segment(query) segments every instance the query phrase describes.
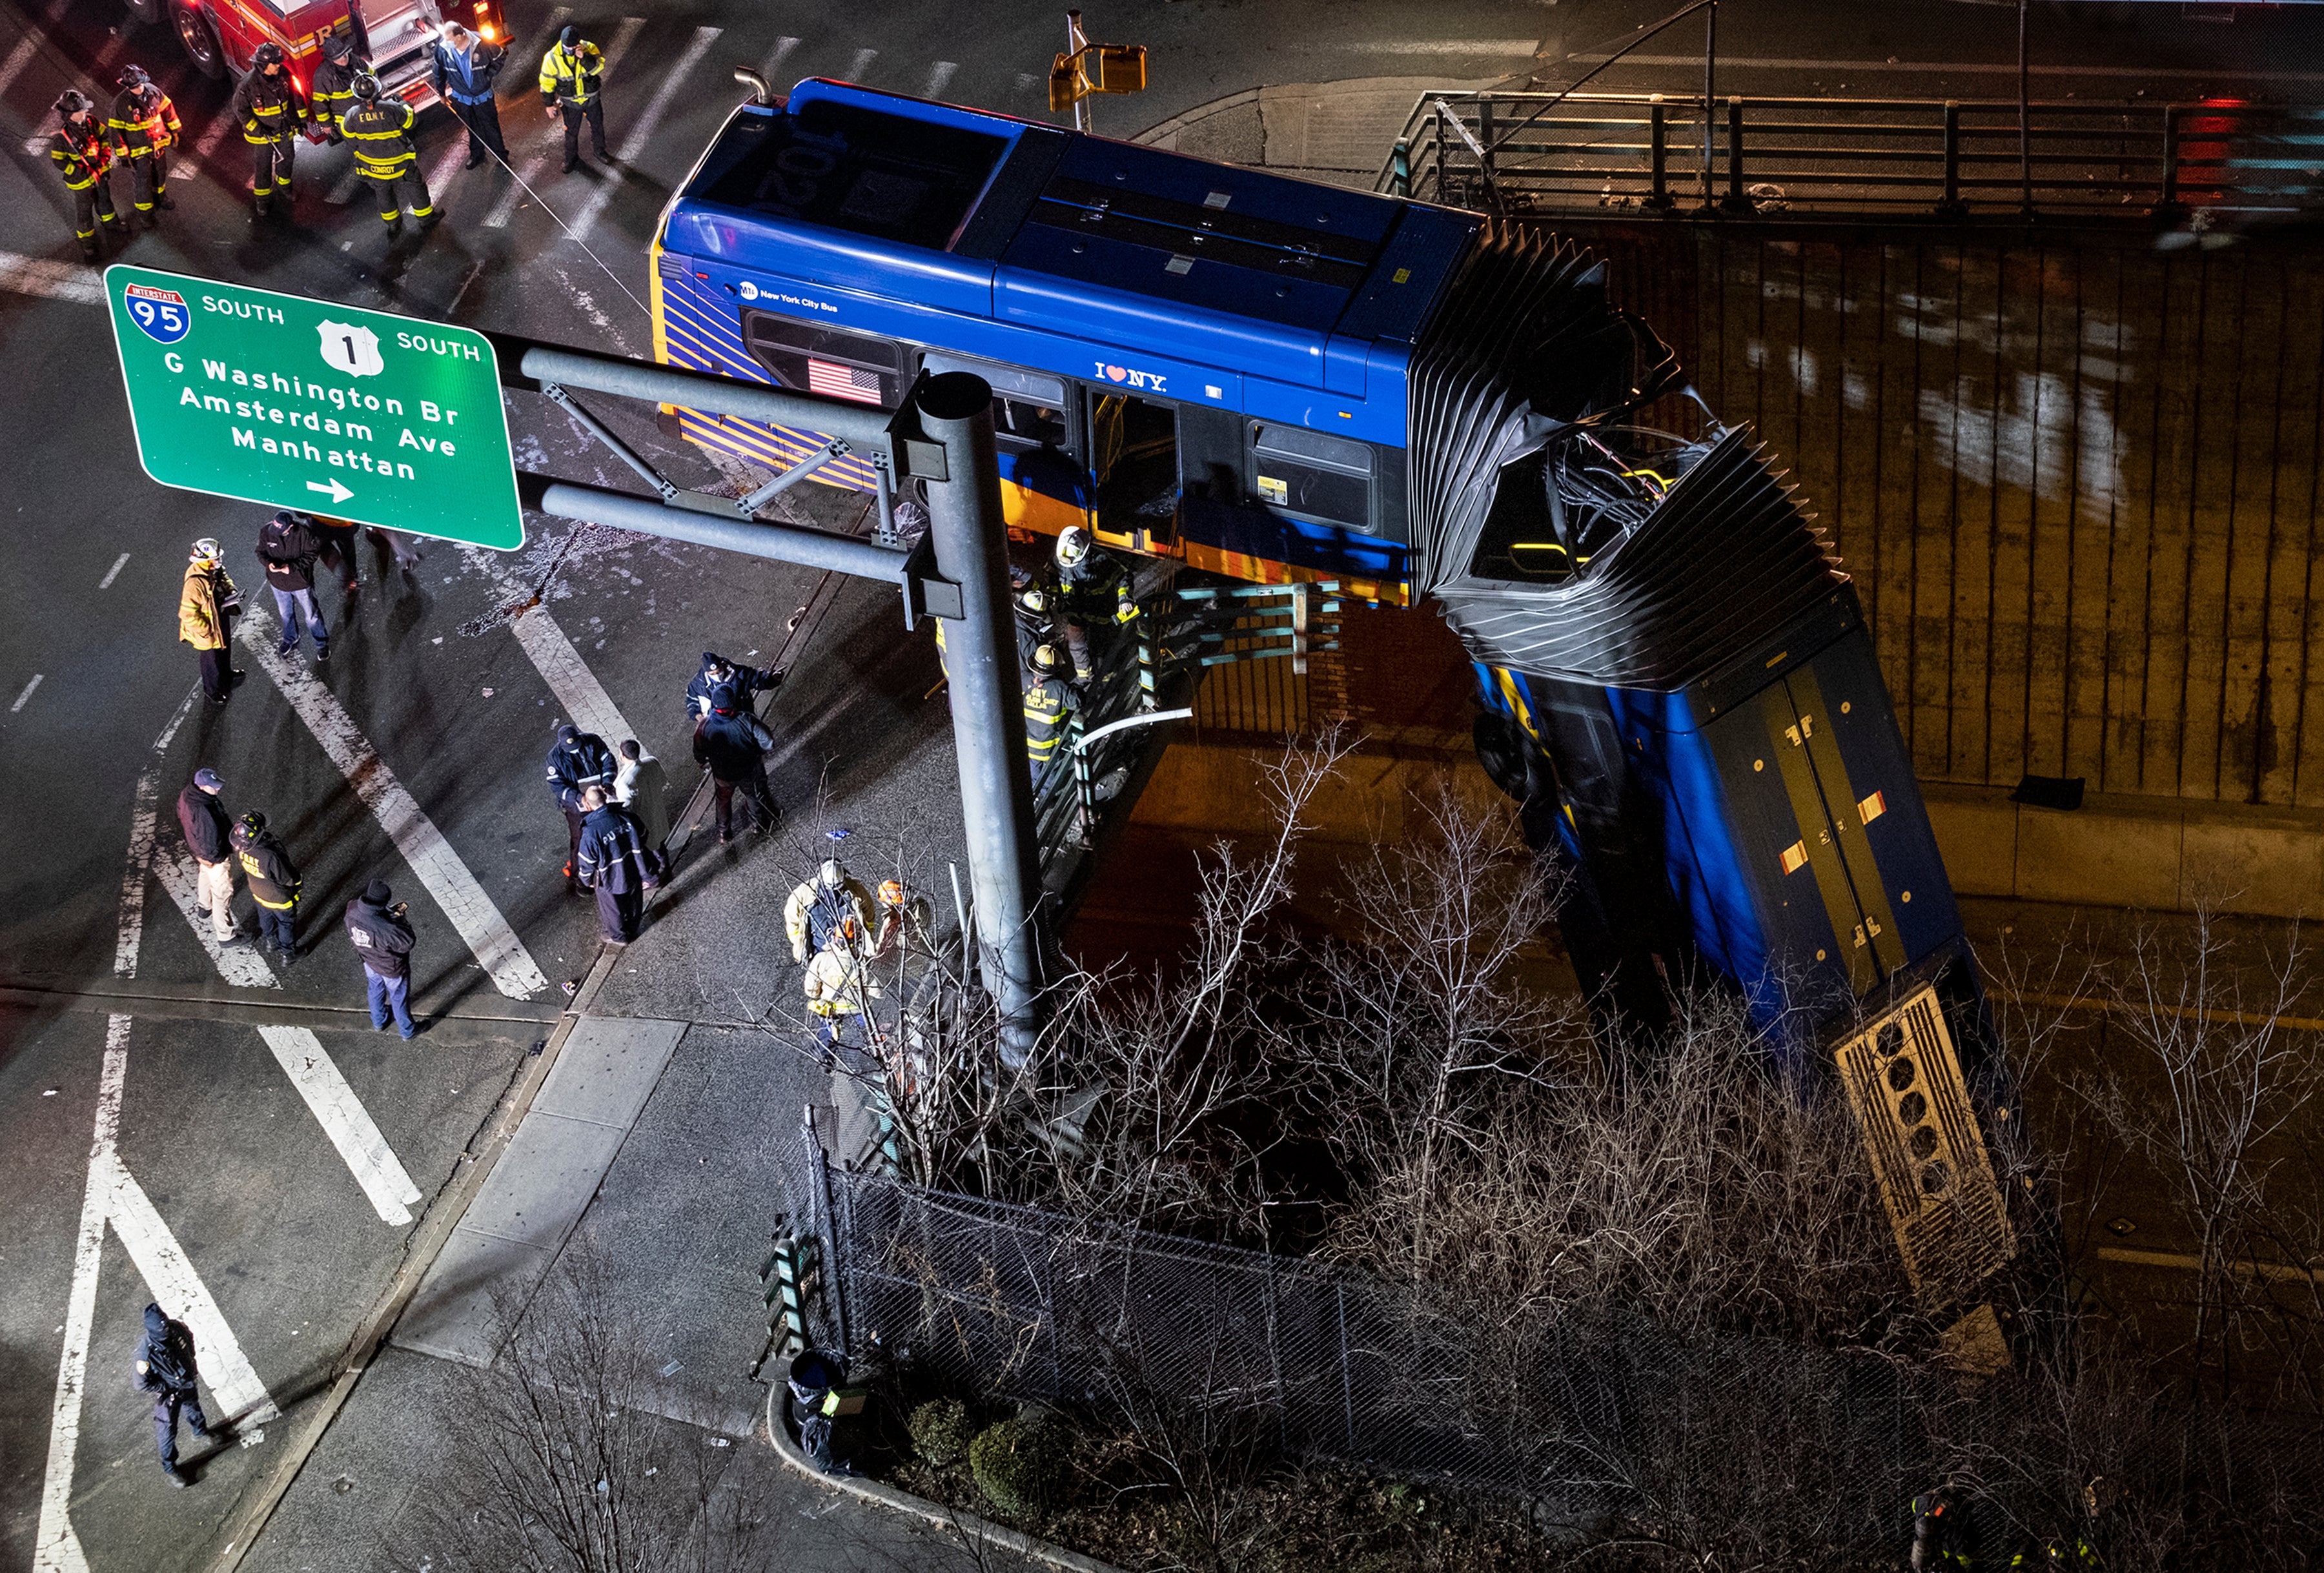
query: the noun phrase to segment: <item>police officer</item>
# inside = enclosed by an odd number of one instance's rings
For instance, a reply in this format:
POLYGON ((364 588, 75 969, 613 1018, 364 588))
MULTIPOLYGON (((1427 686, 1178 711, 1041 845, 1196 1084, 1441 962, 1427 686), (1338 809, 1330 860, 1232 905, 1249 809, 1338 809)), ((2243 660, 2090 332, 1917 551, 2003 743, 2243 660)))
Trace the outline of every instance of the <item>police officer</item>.
POLYGON ((419 1031, 409 1011, 410 957, 415 940, 405 904, 390 905, 392 892, 385 882, 374 879, 345 908, 344 923, 364 970, 367 1002, 374 1030, 385 1030, 392 1015, 402 1041, 410 1042, 419 1031))
POLYGON ((351 88, 355 106, 341 121, 342 136, 351 143, 356 172, 370 184, 380 204, 381 216, 392 238, 401 234, 403 207, 407 202, 423 234, 439 222, 441 215, 433 207, 424 178, 417 168, 413 110, 400 99, 382 97, 377 78, 366 70, 355 75, 351 88))
POLYGON ((556 741, 546 760, 546 780, 568 825, 568 857, 563 870, 568 894, 576 893, 576 860, 586 810, 583 800, 586 790, 594 786, 611 791, 618 770, 612 750, 595 734, 584 732, 570 722, 558 726, 556 741))
POLYGON ((182 1323, 168 1318, 156 1303, 148 1303, 143 1313, 144 1331, 134 1355, 133 1369, 137 1386, 153 1397, 155 1427, 161 1470, 173 1486, 186 1488, 193 1483, 179 1467, 176 1433, 179 1416, 183 1412, 198 1440, 210 1440, 220 1433, 209 1425, 198 1395, 196 1354, 190 1330, 182 1323))
POLYGON ((544 59, 539 83, 551 120, 563 114, 565 141, 563 172, 571 172, 579 161, 579 127, 585 116, 589 124, 598 162, 607 162, 600 92, 605 62, 596 44, 580 38, 577 28, 568 24, 544 59))
POLYGON ((302 878, 281 841, 269 830, 263 814, 254 811, 242 816, 232 831, 231 842, 258 908, 262 943, 274 947, 286 969, 296 961, 294 915, 300 897, 302 878))
POLYGON ((1024 691, 1023 705, 1028 760, 1037 777, 1056 756, 1070 705, 1070 691, 1060 675, 1065 667, 1065 656, 1052 644, 1042 644, 1036 649, 1031 676, 1024 691))
POLYGON ((255 217, 266 217, 278 187, 281 197, 281 211, 287 216, 292 208, 291 176, 296 137, 306 117, 281 46, 271 41, 260 44, 252 55, 252 69, 238 86, 231 102, 230 114, 241 128, 254 157, 253 210, 255 217))
POLYGON ((198 769, 191 784, 182 790, 177 804, 177 814, 189 851, 198 864, 196 915, 211 922, 213 936, 221 946, 240 944, 241 937, 232 913, 235 856, 231 842, 231 823, 218 798, 225 783, 214 769, 198 769))
POLYGON ((836 857, 824 859, 816 876, 795 886, 785 903, 784 920, 795 961, 805 964, 811 955, 836 947, 867 952, 873 939, 871 897, 836 857))
POLYGON ((733 686, 720 684, 708 695, 712 712, 698 723, 692 746, 696 761, 708 769, 714 780, 719 843, 732 841, 734 792, 740 787, 752 812, 756 830, 762 835, 772 830, 780 815, 765 779, 763 757, 774 747, 773 736, 752 711, 741 705, 733 686))
POLYGON ((700 668, 686 690, 688 722, 697 722, 711 713, 710 695, 721 685, 733 689, 738 707, 750 709, 759 693, 774 691, 783 679, 784 672, 739 665, 715 652, 704 651, 700 668))
POLYGON ((97 228, 100 222, 125 242, 127 228, 115 210, 107 176, 113 153, 105 125, 93 116, 94 102, 77 90, 68 89, 59 97, 54 106, 60 118, 60 127, 51 139, 50 154, 72 199, 76 236, 85 259, 94 262, 102 257, 97 228))
POLYGON ((586 815, 576 853, 579 882, 595 892, 603 937, 610 944, 625 945, 636 937, 642 919, 645 890, 659 882, 662 871, 659 859, 644 845, 644 834, 635 816, 612 798, 606 786, 592 786, 582 796, 586 815))
POLYGON ((327 37, 321 44, 322 61, 316 67, 309 85, 309 104, 311 124, 334 145, 345 140, 340 121, 356 106, 353 83, 368 69, 356 61, 352 36, 336 32, 327 37))
POLYGON ((433 87, 468 131, 468 154, 465 167, 475 168, 489 151, 504 163, 508 161, 492 87, 506 59, 503 51, 456 23, 445 23, 432 53, 433 87))
POLYGON ((134 208, 146 218, 149 227, 159 225, 154 209, 174 209, 175 203, 167 194, 166 151, 180 138, 182 126, 171 98, 152 82, 143 69, 134 64, 124 67, 118 78, 119 92, 111 108, 107 127, 115 161, 126 164, 133 175, 134 208))

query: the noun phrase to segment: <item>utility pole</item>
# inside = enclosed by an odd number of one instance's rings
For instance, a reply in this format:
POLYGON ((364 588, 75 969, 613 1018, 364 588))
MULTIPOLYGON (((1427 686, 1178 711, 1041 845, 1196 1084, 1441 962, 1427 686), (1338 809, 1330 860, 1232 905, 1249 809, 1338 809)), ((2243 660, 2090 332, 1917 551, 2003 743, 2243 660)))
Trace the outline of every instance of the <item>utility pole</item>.
MULTIPOLYGON (((1077 60, 1088 47, 1088 41, 1081 24, 1081 11, 1075 9, 1066 11, 1067 47, 1066 53, 1077 60)), ((1075 130, 1085 133, 1090 130, 1090 119, 1085 97, 1075 97, 1073 105, 1075 130)))

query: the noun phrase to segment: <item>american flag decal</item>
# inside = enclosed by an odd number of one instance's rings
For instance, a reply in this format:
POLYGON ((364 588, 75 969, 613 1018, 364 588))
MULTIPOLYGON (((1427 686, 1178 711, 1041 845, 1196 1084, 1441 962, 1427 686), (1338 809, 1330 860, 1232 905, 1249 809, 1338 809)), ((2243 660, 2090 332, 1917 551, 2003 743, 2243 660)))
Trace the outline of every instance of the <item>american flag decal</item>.
POLYGON ((808 391, 876 405, 881 401, 879 374, 875 372, 809 357, 808 362, 808 391))

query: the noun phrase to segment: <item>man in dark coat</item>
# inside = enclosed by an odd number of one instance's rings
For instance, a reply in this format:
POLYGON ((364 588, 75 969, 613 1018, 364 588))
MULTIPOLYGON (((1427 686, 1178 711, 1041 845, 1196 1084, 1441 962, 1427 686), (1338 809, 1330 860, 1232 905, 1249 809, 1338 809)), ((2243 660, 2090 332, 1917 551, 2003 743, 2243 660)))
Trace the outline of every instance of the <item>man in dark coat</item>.
POLYGON ((569 722, 558 726, 556 743, 547 759, 546 779, 568 825, 568 856, 563 870, 568 894, 577 890, 576 861, 586 813, 582 796, 591 785, 604 787, 610 793, 617 775, 617 764, 609 748, 595 734, 584 732, 569 722))
POLYGON ((178 798, 177 814, 189 848, 198 865, 196 915, 211 922, 213 936, 222 945, 239 944, 241 937, 231 910, 235 856, 231 842, 231 822, 219 799, 224 782, 214 769, 202 768, 178 798))
POLYGON ((385 881, 372 880, 361 896, 346 904, 343 921, 364 967, 368 1005, 374 1030, 385 1030, 392 1015, 402 1041, 410 1042, 419 1031, 409 1011, 410 959, 415 938, 404 904, 391 905, 392 892, 385 881))
POLYGON ((634 814, 610 799, 605 787, 592 785, 582 796, 587 814, 576 853, 579 882, 595 892, 604 937, 608 943, 624 946, 636 937, 641 922, 645 891, 659 881, 662 872, 659 859, 645 847, 643 833, 634 814))
POLYGON ((316 603, 312 584, 322 546, 309 516, 286 510, 277 512, 262 529, 255 547, 278 609, 280 630, 277 655, 289 656, 300 642, 302 619, 313 640, 317 663, 327 660, 328 631, 316 603))
POLYGON ((778 670, 756 668, 733 663, 715 652, 704 651, 701 667, 687 688, 687 721, 696 723, 712 713, 711 695, 720 685, 733 689, 737 708, 750 709, 758 693, 775 691, 785 675, 778 670))
POLYGON ((720 685, 710 692, 711 713, 697 725, 693 744, 696 761, 707 768, 714 778, 719 842, 729 842, 733 832, 733 798, 737 786, 742 787, 760 834, 772 830, 779 815, 764 777, 764 756, 775 746, 772 735, 750 710, 740 705, 733 686, 720 685))
POLYGON ((208 1423, 198 1397, 195 1348, 189 1329, 183 1323, 169 1319, 157 1304, 148 1303, 143 1314, 145 1330, 134 1356, 134 1371, 137 1386, 153 1397, 156 1434, 161 1469, 173 1486, 183 1489, 193 1483, 178 1467, 177 1421, 182 1412, 197 1439, 208 1440, 217 1434, 208 1423))

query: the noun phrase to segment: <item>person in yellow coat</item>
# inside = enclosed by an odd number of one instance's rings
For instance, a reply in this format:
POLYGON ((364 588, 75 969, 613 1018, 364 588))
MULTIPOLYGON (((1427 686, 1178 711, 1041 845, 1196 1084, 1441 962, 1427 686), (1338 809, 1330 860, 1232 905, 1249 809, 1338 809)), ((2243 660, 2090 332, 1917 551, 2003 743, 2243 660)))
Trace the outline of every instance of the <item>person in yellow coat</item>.
POLYGON ((581 38, 577 28, 568 24, 563 29, 558 43, 547 51, 540 72, 540 86, 551 120, 562 115, 564 122, 564 173, 574 171, 579 161, 579 128, 584 118, 589 124, 598 163, 609 162, 605 143, 601 91, 605 62, 596 44, 581 38))
POLYGON ((221 546, 215 538, 205 538, 194 543, 183 582, 180 612, 180 640, 192 645, 199 655, 202 689, 208 700, 223 704, 229 696, 233 686, 244 674, 231 667, 228 651, 233 631, 233 619, 240 611, 239 593, 223 567, 221 546))

